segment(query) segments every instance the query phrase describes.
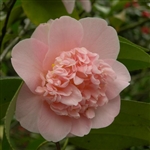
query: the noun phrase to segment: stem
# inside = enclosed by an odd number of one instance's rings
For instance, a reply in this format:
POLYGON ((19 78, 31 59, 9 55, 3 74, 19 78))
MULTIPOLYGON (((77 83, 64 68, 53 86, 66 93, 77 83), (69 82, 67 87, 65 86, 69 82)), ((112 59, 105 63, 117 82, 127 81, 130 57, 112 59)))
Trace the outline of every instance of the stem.
POLYGON ((40 149, 42 146, 48 144, 46 143, 50 143, 47 141, 45 141, 39 145, 36 150, 40 150, 40 149))
POLYGON ((65 150, 67 145, 69 141, 69 139, 68 137, 65 141, 65 142, 61 150, 65 150))
POLYGON ((6 48, 0 56, 0 61, 1 63, 3 59, 8 52, 10 48, 16 44, 19 40, 19 37, 16 37, 8 46, 7 48, 6 46, 6 48))
POLYGON ((150 17, 149 19, 145 19, 136 23, 132 24, 122 28, 117 32, 119 33, 124 32, 130 29, 132 29, 145 23, 150 21, 150 17))
POLYGON ((4 25, 4 26, 2 30, 2 34, 0 42, 2 44, 4 37, 6 33, 8 21, 9 20, 10 14, 14 5, 16 1, 17 0, 12 0, 12 3, 9 10, 8 11, 4 25))
POLYGON ((61 150, 60 145, 60 143, 58 142, 55 143, 56 145, 57 150, 61 150))

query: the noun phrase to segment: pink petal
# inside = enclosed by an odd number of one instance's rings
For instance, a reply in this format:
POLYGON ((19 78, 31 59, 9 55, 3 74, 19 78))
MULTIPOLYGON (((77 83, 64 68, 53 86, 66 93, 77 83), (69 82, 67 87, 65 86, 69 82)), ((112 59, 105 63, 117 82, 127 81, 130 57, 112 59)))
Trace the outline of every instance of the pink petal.
POLYGON ((106 94, 108 98, 108 99, 112 99, 118 95, 119 95, 120 92, 129 85, 129 82, 131 79, 130 75, 126 67, 121 63, 117 61, 113 60, 103 60, 106 62, 110 65, 115 72, 117 76, 117 79, 113 82, 109 84, 108 85, 107 89, 106 94))
POLYGON ((82 83, 84 79, 81 78, 77 76, 76 75, 73 79, 75 85, 78 85, 82 83))
POLYGON ((62 96, 61 101, 61 103, 68 105, 76 105, 74 106, 78 105, 78 103, 82 100, 82 96, 80 90, 77 90, 79 89, 74 86, 74 85, 70 85, 66 88, 69 88, 71 92, 72 93, 68 96, 62 96))
POLYGON ((117 75, 117 77, 120 81, 121 80, 128 82, 131 80, 131 77, 128 70, 127 69, 123 64, 118 61, 110 59, 106 59, 108 60, 103 60, 110 65, 117 75))
POLYGON ((46 45, 41 42, 36 40, 37 39, 27 39, 20 42, 13 48, 12 53, 12 60, 11 58, 12 64, 15 70, 18 74, 25 82, 30 89, 31 90, 34 92, 35 89, 39 83, 41 79, 40 78, 40 74, 42 70, 42 66, 43 60, 45 57, 47 50, 48 49, 46 45), (34 78, 34 83, 33 81, 34 78))
POLYGON ((98 107, 95 114, 97 114, 94 116, 96 117, 92 119, 92 128, 101 128, 109 126, 114 120, 114 119, 118 114, 120 110, 120 98, 118 95, 117 97, 108 102, 107 104, 102 106, 98 107))
POLYGON ((72 124, 69 118, 68 117, 56 115, 50 108, 48 104, 45 102, 42 107, 39 118, 38 123, 38 128, 41 135, 48 141, 58 142, 59 141, 66 137, 69 133, 71 129, 72 124))
POLYGON ((88 50, 92 52, 98 53, 100 57, 100 59, 105 59, 109 58, 116 59, 118 55, 119 51, 119 42, 118 38, 117 33, 112 27, 108 26, 107 27, 107 23, 105 20, 98 18, 83 18, 85 19, 81 19, 80 21, 83 27, 84 31, 84 35, 83 39, 81 43, 81 46, 83 46, 88 50))
POLYGON ((37 124, 38 115, 42 105, 42 99, 38 96, 34 95, 28 88, 25 83, 24 85, 23 83, 23 86, 22 86, 17 99, 16 106, 16 113, 15 111, 16 118, 24 128, 32 132, 34 132, 39 133, 38 129, 37 124))
POLYGON ((90 12, 91 10, 91 4, 90 0, 79 0, 81 3, 83 8, 86 12, 90 12))
POLYGON ((68 13, 71 14, 75 6, 75 0, 62 0, 63 3, 68 13))
POLYGON ((34 38, 44 43, 44 44, 48 45, 48 33, 50 29, 50 23, 45 23, 41 24, 36 28, 31 37, 32 38, 34 38))
POLYGON ((65 16, 58 19, 57 19, 52 22, 49 34, 49 47, 50 47, 49 51, 46 56, 46 58, 44 62, 44 65, 45 69, 49 69, 51 68, 50 64, 53 64, 56 57, 60 55, 60 53, 64 51, 68 51, 76 47, 79 47, 81 40, 83 36, 83 30, 81 24, 76 20, 72 18, 65 16))
POLYGON ((125 81, 117 80, 116 81, 110 84, 109 85, 107 88, 106 95, 108 98, 109 99, 114 99, 112 98, 116 97, 116 95, 120 94, 121 91, 129 85, 129 83, 125 81))
POLYGON ((78 119, 72 119, 72 128, 70 133, 77 136, 82 136, 86 135, 90 132, 91 128, 91 120, 86 118, 87 117, 82 116, 78 119))

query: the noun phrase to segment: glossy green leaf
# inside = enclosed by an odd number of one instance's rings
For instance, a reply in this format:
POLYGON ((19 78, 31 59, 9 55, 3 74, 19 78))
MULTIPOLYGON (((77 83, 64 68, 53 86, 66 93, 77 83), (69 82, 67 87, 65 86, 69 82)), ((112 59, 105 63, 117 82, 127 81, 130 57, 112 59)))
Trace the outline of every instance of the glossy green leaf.
POLYGON ((0 119, 2 119, 5 115, 5 114, 10 102, 15 94, 22 81, 20 78, 1 78, 0 81, 0 111, 1 109, 0 114, 0 119))
POLYGON ((125 4, 129 3, 131 1, 129 0, 122 1, 118 0, 114 0, 112 4, 111 10, 110 13, 111 14, 115 11, 121 10, 125 8, 125 4))
POLYGON ((131 101, 122 100, 121 109, 120 113, 116 118, 114 122, 109 126, 105 128, 92 130, 89 134, 83 137, 80 137, 70 138, 70 142, 79 147, 81 147, 90 150, 101 150, 99 149, 106 150, 123 150, 132 146, 137 146, 150 145, 150 104, 146 103, 131 101))
POLYGON ((17 22, 19 18, 23 12, 22 6, 20 5, 18 5, 13 8, 8 21, 8 26, 7 24, 8 27, 12 25, 16 20, 17 22))
MULTIPOLYGON (((4 122, 5 133, 4 133, 6 136, 6 138, 12 150, 14 150, 14 149, 11 143, 9 133, 10 129, 11 121, 14 115, 16 105, 16 101, 18 93, 22 85, 21 83, 19 87, 18 88, 18 89, 12 99, 12 101, 11 101, 7 110, 4 122)), ((2 149, 7 149, 5 147, 2 149)))
POLYGON ((147 51, 149 50, 145 48, 140 46, 141 45, 137 45, 129 40, 123 37, 119 36, 119 40, 122 42, 124 42, 128 44, 132 45, 140 49, 145 52, 146 51, 147 51))
POLYGON ((141 69, 145 68, 150 67, 150 55, 149 55, 145 52, 145 48, 142 48, 142 47, 135 44, 131 42, 124 38, 120 37, 119 36, 120 44, 120 54, 119 52, 118 60, 124 64, 130 71, 135 70, 141 69))
MULTIPOLYGON (((34 24, 38 25, 38 24, 47 22, 49 19, 53 19, 58 18, 64 15, 68 15, 68 14, 61 0, 44 0, 46 1, 38 0, 29 0, 31 1, 25 0, 20 0, 22 1, 22 5, 24 10, 26 14, 34 24)), ((78 16, 75 10, 71 15, 73 17, 77 19, 78 17, 78 16)))

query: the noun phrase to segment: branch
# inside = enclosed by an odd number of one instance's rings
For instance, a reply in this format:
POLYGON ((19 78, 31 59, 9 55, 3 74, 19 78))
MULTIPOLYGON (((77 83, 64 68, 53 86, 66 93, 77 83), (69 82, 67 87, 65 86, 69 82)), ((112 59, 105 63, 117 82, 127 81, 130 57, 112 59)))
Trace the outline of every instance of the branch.
POLYGON ((4 25, 4 26, 2 30, 2 34, 0 42, 2 46, 2 44, 3 40, 6 33, 8 21, 10 16, 10 14, 14 5, 16 1, 17 0, 12 0, 12 3, 9 10, 8 11, 4 25))
POLYGON ((145 19, 136 23, 126 26, 122 28, 117 32, 119 33, 124 32, 128 30, 132 29, 145 23, 150 21, 150 18, 146 19, 145 19))
POLYGON ((1 63, 4 57, 5 57, 11 47, 12 48, 19 40, 21 35, 22 36, 26 31, 26 30, 28 27, 30 23, 29 19, 28 21, 27 19, 26 26, 25 24, 24 29, 20 32, 19 36, 14 39, 4 50, 2 54, 0 56, 0 63, 1 63))
POLYGON ((0 61, 1 63, 3 59, 8 52, 10 48, 16 44, 19 40, 19 37, 16 37, 8 46, 7 48, 6 46, 6 48, 0 56, 0 61))
POLYGON ((60 143, 58 142, 55 143, 56 145, 57 150, 61 150, 60 145, 60 143))

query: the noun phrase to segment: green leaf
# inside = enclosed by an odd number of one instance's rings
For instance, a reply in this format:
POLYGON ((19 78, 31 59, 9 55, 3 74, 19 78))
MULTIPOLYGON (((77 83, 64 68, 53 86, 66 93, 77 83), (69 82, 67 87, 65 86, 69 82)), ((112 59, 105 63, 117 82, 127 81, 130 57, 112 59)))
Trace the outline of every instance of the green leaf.
POLYGON ((110 9, 109 7, 101 6, 100 4, 96 3, 95 2, 94 6, 96 9, 105 15, 107 15, 109 13, 110 9))
MULTIPOLYGON (((63 15, 68 15, 68 14, 61 0, 48 0, 44 1, 38 0, 29 0, 31 1, 25 0, 21 0, 22 2, 22 6, 26 14, 33 23, 37 25, 41 23, 45 23, 46 22, 50 19, 53 19, 61 17, 63 15)), ((75 10, 70 16, 74 17, 74 18, 78 19, 78 16, 75 10)))
POLYGON ((79 147, 85 148, 89 150, 101 150, 99 149, 106 150, 123 150, 132 146, 140 146, 149 145, 150 143, 150 104, 132 101, 122 100, 121 109, 120 113, 116 118, 114 122, 109 126, 105 128, 92 130, 89 134, 83 137, 80 137, 70 138, 70 142, 79 147))
POLYGON ((29 144, 28 144, 26 149, 29 150, 33 150, 31 149, 35 150, 38 148, 36 147, 40 147, 38 146, 46 140, 42 137, 42 136, 38 134, 38 136, 37 134, 38 138, 30 139, 30 140, 29 144))
POLYGON ((8 27, 12 25, 14 22, 19 20, 19 18, 23 12, 22 6, 20 5, 18 5, 13 8, 8 21, 8 26, 7 24, 8 27))
POLYGON ((0 99, 0 111, 1 109, 0 115, 0 119, 2 119, 5 115, 5 114, 10 102, 15 94, 22 81, 20 78, 16 78, 12 77, 14 78, 1 78, 0 81, 0 96, 1 94, 0 99))
POLYGON ((120 19, 114 16, 109 18, 110 22, 110 24, 114 27, 115 27, 116 30, 118 30, 123 23, 124 22, 120 19))
MULTIPOLYGON (((9 106, 7 110, 4 122, 4 126, 5 130, 4 134, 6 135, 6 138, 12 150, 14 150, 14 149, 11 143, 9 134, 11 121, 14 115, 16 103, 17 96, 20 89, 22 85, 23 84, 21 84, 18 89, 14 96, 13 97, 12 101, 11 101, 9 106)), ((3 147, 3 149, 8 149, 5 147, 3 147)))
POLYGON ((123 10, 125 6, 125 4, 130 2, 130 0, 121 1, 119 0, 114 0, 112 4, 110 14, 113 14, 114 10, 116 13, 116 11, 123 10))
POLYGON ((145 48, 143 48, 131 42, 124 38, 120 37, 119 36, 120 44, 120 52, 118 58, 118 60, 124 64, 128 69, 129 70, 131 71, 145 68, 150 67, 150 55, 149 55, 145 52, 145 48))
POLYGON ((3 150, 7 149, 5 150, 11 150, 11 148, 7 140, 5 132, 4 131, 2 142, 2 146, 3 150))

